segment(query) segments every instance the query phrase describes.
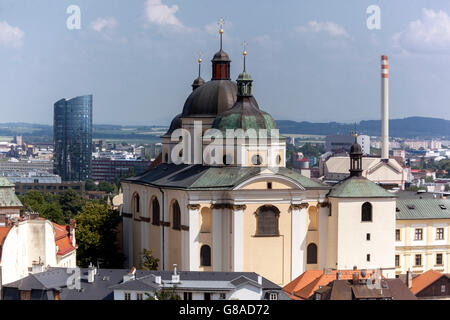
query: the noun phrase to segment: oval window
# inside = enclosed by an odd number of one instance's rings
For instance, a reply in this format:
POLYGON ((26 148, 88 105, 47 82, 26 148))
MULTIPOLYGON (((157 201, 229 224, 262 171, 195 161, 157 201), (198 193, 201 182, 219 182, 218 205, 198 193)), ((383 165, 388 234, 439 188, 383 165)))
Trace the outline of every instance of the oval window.
POLYGON ((254 155, 251 160, 252 164, 255 165, 261 165, 262 163, 262 157, 258 154, 256 155, 254 155))

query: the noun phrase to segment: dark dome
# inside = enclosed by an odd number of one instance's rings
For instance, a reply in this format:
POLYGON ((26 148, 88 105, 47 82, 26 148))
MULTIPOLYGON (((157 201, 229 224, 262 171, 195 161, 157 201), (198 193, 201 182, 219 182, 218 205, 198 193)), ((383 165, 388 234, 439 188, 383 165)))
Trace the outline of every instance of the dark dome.
POLYGON ((161 137, 167 137, 171 135, 175 130, 180 128, 182 127, 182 123, 181 114, 177 114, 179 115, 175 116, 170 125, 169 130, 161 137))
POLYGON ((355 143, 351 146, 350 151, 351 154, 362 154, 362 149, 360 145, 355 141, 355 143))
POLYGON ((199 77, 195 79, 192 85, 193 90, 197 89, 197 88, 205 83, 204 79, 199 76, 199 77))
POLYGON ((219 50, 214 56, 212 60, 214 62, 218 61, 231 62, 231 61, 227 53, 222 50, 219 50))
POLYGON ((214 117, 223 112, 231 108, 236 101, 237 87, 235 82, 228 80, 213 80, 205 83, 193 91, 187 99, 184 105, 182 115, 184 117, 203 117, 201 116, 209 117, 213 116, 214 117))

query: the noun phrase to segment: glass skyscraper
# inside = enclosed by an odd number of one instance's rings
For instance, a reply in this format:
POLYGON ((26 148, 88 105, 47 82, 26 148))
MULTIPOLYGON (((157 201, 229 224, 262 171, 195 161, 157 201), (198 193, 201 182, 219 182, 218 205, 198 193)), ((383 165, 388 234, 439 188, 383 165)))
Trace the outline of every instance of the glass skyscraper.
POLYGON ((83 181, 90 178, 91 172, 92 142, 92 115, 93 95, 86 95, 68 99, 61 99, 54 104, 54 172, 62 177, 62 181, 83 181))

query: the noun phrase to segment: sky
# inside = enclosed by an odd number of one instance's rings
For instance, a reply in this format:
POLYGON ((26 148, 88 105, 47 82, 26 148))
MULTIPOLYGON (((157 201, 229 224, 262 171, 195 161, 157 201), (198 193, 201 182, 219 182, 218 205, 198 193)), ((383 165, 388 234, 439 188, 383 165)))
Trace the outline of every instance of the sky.
POLYGON ((428 116, 450 119, 450 2, 446 0, 385 0, 381 1, 349 0, 229 0, 225 1, 209 0, 0 0, 0 122, 23 122, 53 124, 53 104, 60 99, 89 94, 94 96, 94 124, 167 125, 174 116, 181 112, 198 70, 197 55, 202 52, 202 78, 211 79, 211 59, 219 47, 218 20, 224 18, 223 46, 231 59, 231 76, 234 81, 242 70, 242 42, 247 42, 247 71, 252 75, 254 94, 260 107, 278 120, 349 123, 380 119, 380 55, 389 55, 390 71, 390 117, 428 116), (373 4, 379 8, 379 16, 367 9, 373 4), (77 5, 80 15, 70 9, 77 5), (379 21, 379 28, 368 28, 372 26, 379 21))

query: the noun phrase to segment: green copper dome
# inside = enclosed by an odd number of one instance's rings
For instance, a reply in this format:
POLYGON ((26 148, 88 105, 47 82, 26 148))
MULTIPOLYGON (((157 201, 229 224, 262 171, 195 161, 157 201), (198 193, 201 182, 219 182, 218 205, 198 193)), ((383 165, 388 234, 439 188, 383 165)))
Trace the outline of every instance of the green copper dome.
POLYGON ((263 129, 267 130, 267 136, 270 137, 271 129, 277 129, 274 119, 267 113, 259 109, 258 104, 252 94, 252 83, 253 81, 250 75, 244 71, 239 76, 237 80, 237 100, 231 109, 225 111, 217 116, 213 124, 213 128, 223 131, 225 133, 227 129, 241 129, 245 130, 254 129, 259 136, 259 130, 263 129))

